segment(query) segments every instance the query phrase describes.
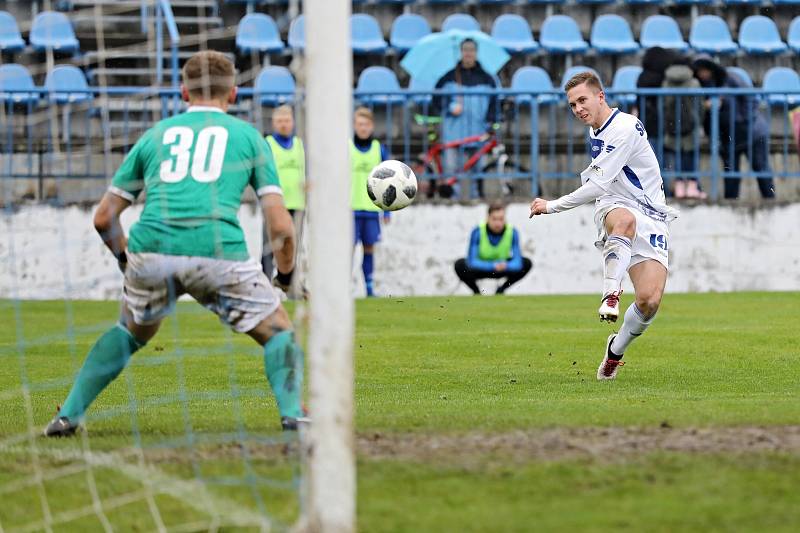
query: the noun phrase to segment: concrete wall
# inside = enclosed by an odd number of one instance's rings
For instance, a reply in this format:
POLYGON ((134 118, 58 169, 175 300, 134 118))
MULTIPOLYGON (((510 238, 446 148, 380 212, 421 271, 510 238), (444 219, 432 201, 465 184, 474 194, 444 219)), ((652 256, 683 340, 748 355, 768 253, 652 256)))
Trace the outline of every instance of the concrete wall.
MULTIPOLYGON (((683 209, 681 217, 672 223, 670 243, 671 269, 668 292, 763 290, 800 290, 800 204, 762 208, 703 206, 683 209)), ((60 209, 44 206, 28 206, 12 214, 5 212, 0 219, 0 297, 116 299, 120 296, 121 277, 109 252, 104 247, 92 228, 92 211, 74 207, 60 209)), ((382 296, 469 294, 453 274, 452 263, 465 254, 469 232, 485 216, 485 205, 473 206, 417 206, 395 213, 391 222, 384 227, 383 239, 376 256, 376 289, 382 296)), ((508 210, 508 219, 520 230, 522 251, 535 262, 532 273, 508 292, 518 294, 599 293, 602 275, 600 256, 594 245, 593 209, 587 206, 570 212, 528 219, 526 204, 512 204, 508 210)), ((251 206, 244 206, 239 214, 253 255, 260 254, 260 217, 251 206)), ((354 295, 364 294, 360 271, 360 253, 357 249, 353 271, 354 295)), ((124 213, 123 224, 126 228, 139 216, 139 206, 124 213)), ((497 282, 486 280, 481 287, 492 293, 497 282)))

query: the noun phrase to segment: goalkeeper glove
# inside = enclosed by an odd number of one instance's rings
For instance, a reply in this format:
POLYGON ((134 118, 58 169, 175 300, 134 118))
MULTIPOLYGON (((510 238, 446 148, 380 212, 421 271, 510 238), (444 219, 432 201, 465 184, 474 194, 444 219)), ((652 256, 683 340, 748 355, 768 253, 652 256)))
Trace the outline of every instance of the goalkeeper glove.
POLYGON ((287 294, 290 289, 294 270, 293 270, 285 274, 278 271, 273 281, 273 286, 274 286, 282 290, 287 294))
POLYGON ((125 251, 123 249, 123 251, 116 255, 119 270, 124 274, 127 266, 127 256, 125 251))

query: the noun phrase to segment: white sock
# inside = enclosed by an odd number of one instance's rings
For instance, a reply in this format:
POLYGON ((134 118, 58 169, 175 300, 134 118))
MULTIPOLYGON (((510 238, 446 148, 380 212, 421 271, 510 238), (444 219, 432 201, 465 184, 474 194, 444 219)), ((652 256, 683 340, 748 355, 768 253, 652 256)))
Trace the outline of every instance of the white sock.
POLYGON ((632 341, 643 333, 652 322, 655 315, 647 317, 639 310, 635 303, 632 303, 625 312, 623 325, 611 344, 611 351, 615 354, 621 356, 632 341))
POLYGON ((604 268, 603 297, 613 292, 619 292, 623 279, 631 260, 631 240, 626 237, 618 235, 609 235, 607 238, 603 248, 604 268))

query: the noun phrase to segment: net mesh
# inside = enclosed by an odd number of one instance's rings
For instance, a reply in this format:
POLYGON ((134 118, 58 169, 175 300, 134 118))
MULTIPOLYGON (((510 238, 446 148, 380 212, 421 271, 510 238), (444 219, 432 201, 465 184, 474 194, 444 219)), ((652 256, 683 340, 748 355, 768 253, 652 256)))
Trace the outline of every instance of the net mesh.
MULTIPOLYGON (((89 88, 57 99, 55 90, 36 92, 37 98, 5 100, 1 119, 7 135, 2 141, 2 239, 0 249, 0 459, 0 532, 95 530, 217 531, 229 527, 247 527, 263 531, 288 529, 301 516, 301 467, 297 434, 281 432, 274 398, 265 378, 262 347, 218 324, 216 317, 192 301, 180 301, 155 338, 132 357, 122 374, 101 394, 87 412, 84 430, 71 439, 44 439, 40 434, 64 399, 93 342, 118 320, 121 279, 113 258, 92 229, 91 211, 73 203, 97 201, 128 150, 149 126, 183 109, 177 92, 171 86, 168 30, 152 2, 44 2, 39 3, 40 10, 62 9, 74 25, 81 44, 80 54, 25 51, 10 60, 26 65, 38 88, 55 69, 70 64, 89 74, 89 88), (53 205, 25 201, 49 199, 53 205), (164 57, 155 53, 163 40, 164 57), (140 24, 138 33, 130 25, 140 24)), ((196 50, 213 48, 216 40, 231 38, 236 27, 225 27, 211 2, 196 2, 195 22, 190 8, 181 13, 180 63, 196 50)), ((253 203, 239 211, 251 255, 260 255, 262 220, 253 203)), ((27 3, 1 2, 16 15, 22 34, 29 34, 35 18, 27 3)), ((230 110, 264 131, 260 106, 246 99, 230 110)), ((253 56, 239 72, 239 82, 249 85, 265 59, 253 56)), ((125 229, 142 213, 139 202, 123 213, 125 229)), ((302 317, 304 308, 287 305, 302 317)))

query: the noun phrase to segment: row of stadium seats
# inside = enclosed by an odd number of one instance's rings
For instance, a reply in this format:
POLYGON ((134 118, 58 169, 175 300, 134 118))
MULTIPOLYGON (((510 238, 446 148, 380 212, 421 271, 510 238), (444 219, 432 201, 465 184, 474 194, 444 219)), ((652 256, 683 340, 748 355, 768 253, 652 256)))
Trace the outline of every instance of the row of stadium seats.
MULTIPOLYGON (((539 66, 524 66, 514 72, 509 89, 513 92, 522 92, 526 94, 516 96, 518 103, 532 103, 534 97, 542 105, 557 103, 560 99, 557 94, 547 94, 553 91, 562 90, 568 79, 578 72, 595 69, 583 66, 573 66, 565 72, 558 87, 554 86, 548 73, 539 66)), ((400 104, 408 99, 403 94, 390 94, 404 92, 394 72, 384 66, 373 66, 365 69, 359 76, 356 88, 359 100, 366 104, 400 104)), ((45 96, 60 104, 84 101, 94 98, 83 71, 72 65, 59 65, 48 73, 44 82, 45 96)), ((293 101, 295 81, 288 68, 280 66, 268 66, 261 70, 254 83, 254 92, 259 95, 263 105, 277 105, 293 101)), ((32 76, 24 66, 16 64, 0 65, 0 100, 9 103, 26 103, 38 101, 42 95, 37 91, 32 76)), ((800 103, 800 75, 794 70, 784 67, 773 67, 767 71, 762 86, 765 91, 779 91, 787 94, 774 94, 767 97, 768 102, 779 105, 800 103)), ((637 96, 626 91, 635 91, 637 80, 642 69, 637 66, 625 66, 616 71, 610 89, 616 102, 625 105, 633 104, 637 96)), ((433 87, 420 85, 412 78, 407 91, 430 91, 433 87)), ((418 104, 425 105, 430 103, 431 95, 415 94, 410 98, 418 104)), ((735 67, 729 67, 752 87, 752 80, 745 70, 735 67)))
MULTIPOLYGON (((793 19, 787 34, 788 45, 782 39, 774 22, 768 17, 756 15, 745 18, 738 31, 739 43, 733 40, 727 24, 722 18, 715 15, 703 15, 694 19, 687 44, 675 19, 664 15, 652 15, 643 22, 638 43, 634 38, 630 25, 623 17, 613 14, 600 15, 593 23, 589 43, 584 39, 576 21, 567 15, 553 15, 546 18, 541 28, 539 42, 535 40, 529 24, 523 17, 515 14, 503 14, 495 19, 491 31, 491 36, 511 54, 532 53, 542 48, 549 53, 584 53, 591 49, 601 54, 624 54, 656 46, 684 51, 690 48, 696 51, 717 54, 731 54, 740 51, 750 54, 773 55, 791 50, 800 54, 800 17, 793 19)), ((376 19, 368 14, 359 13, 351 15, 351 35, 353 52, 359 54, 383 54, 390 48, 403 53, 432 31, 426 19, 420 15, 408 13, 401 15, 394 20, 387 43, 376 19)), ((276 22, 270 16, 262 13, 252 13, 245 16, 239 24, 236 37, 236 47, 242 53, 275 53, 285 50, 276 22)), ((480 25, 473 16, 463 13, 455 13, 448 16, 442 25, 441 31, 455 29, 481 31, 480 25)), ((301 14, 291 24, 288 34, 288 48, 303 50, 305 46, 305 19, 301 14)))
MULTIPOLYGON (((60 52, 74 53, 79 51, 79 44, 70 20, 62 12, 45 11, 37 14, 33 21, 29 36, 30 43, 34 50, 39 51, 50 49, 60 52)), ((19 52, 26 48, 26 44, 21 34, 15 19, 10 13, 0 10, 0 51, 7 52, 19 52)))
MULTIPOLYGON (((571 2, 578 4, 611 4, 616 3, 662 5, 709 5, 714 4, 737 5, 783 5, 800 4, 800 0, 352 0, 353 5, 378 4, 390 5, 432 5, 439 4, 456 6, 477 5, 541 4, 563 4, 571 2)), ((290 0, 223 0, 227 4, 248 4, 253 6, 262 5, 287 5, 290 0)))

